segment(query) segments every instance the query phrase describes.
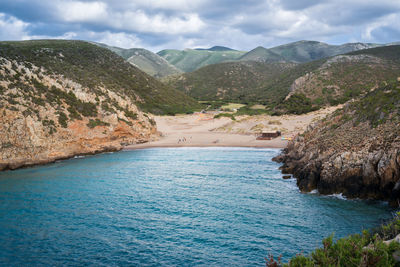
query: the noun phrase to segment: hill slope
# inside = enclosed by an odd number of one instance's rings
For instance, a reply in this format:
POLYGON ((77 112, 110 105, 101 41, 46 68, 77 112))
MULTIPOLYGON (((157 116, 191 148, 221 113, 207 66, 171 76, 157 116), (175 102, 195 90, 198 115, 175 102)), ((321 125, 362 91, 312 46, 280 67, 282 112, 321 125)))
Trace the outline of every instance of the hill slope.
POLYGON ((323 194, 343 193, 347 197, 369 198, 390 200, 393 204, 398 205, 400 194, 400 185, 399 181, 400 173, 400 82, 390 82, 389 84, 378 88, 352 103, 347 104, 343 109, 339 110, 326 119, 319 122, 302 135, 297 137, 285 150, 283 155, 275 160, 284 162, 283 173, 292 173, 297 179, 297 183, 302 191, 309 191, 316 189, 323 194))
POLYGON ((182 72, 172 65, 168 63, 165 59, 150 51, 142 48, 136 48, 126 49, 105 45, 106 44, 94 43, 100 46, 108 49, 112 51, 122 57, 130 63, 138 68, 143 71, 152 76, 157 78, 161 78, 166 76, 178 74, 182 72))
MULTIPOLYGON (((186 73, 180 76, 169 80, 170 85, 175 88, 184 92, 198 100, 220 100, 238 102, 256 102, 269 103, 278 102, 288 94, 288 89, 283 92, 280 88, 285 86, 285 82, 288 78, 285 74, 287 69, 293 69, 296 64, 288 63, 270 63, 249 61, 247 62, 229 62, 210 65, 190 73, 186 73), (275 86, 281 86, 278 90, 275 86)), ((289 87, 291 81, 289 76, 289 82, 285 87, 289 87)))
POLYGON ((400 69, 400 46, 386 46, 352 52, 345 55, 335 56, 326 60, 321 66, 296 79, 291 86, 291 91, 282 104, 277 109, 281 108, 285 111, 296 113, 303 110, 307 111, 321 106, 334 105, 345 102, 361 95, 377 87, 386 81, 393 80, 399 75, 400 69))
POLYGON ((15 168, 28 165, 47 162, 76 155, 121 149, 125 144, 149 141, 156 131, 151 115, 142 112, 141 108, 147 111, 166 113, 186 110, 197 103, 182 94, 164 85, 126 62, 120 57, 108 50, 85 42, 75 41, 41 40, 42 41, 0 42, 0 123, 0 169, 15 168))
POLYGON ((299 114, 311 111, 326 106, 339 104, 364 94, 384 82, 396 78, 400 70, 400 46, 386 46, 370 49, 362 50, 325 59, 299 64, 292 63, 246 62, 231 62, 216 64, 204 67, 191 73, 186 73, 168 80, 171 86, 199 100, 219 100, 239 102, 243 103, 250 102, 258 102, 267 105, 277 113, 295 113, 299 114))
POLYGON ((367 49, 377 47, 382 45, 366 43, 349 43, 341 45, 330 45, 325 43, 314 41, 300 41, 273 47, 268 49, 263 47, 258 47, 248 52, 239 59, 245 61, 252 60, 266 62, 272 62, 285 61, 290 62, 303 63, 321 59, 358 50, 367 49))
POLYGON ((170 64, 164 59, 156 54, 144 49, 136 49, 130 49, 132 55, 128 58, 126 60, 133 65, 150 75, 157 78, 161 78, 166 76, 179 74, 182 72, 170 64))
POLYGON ((207 65, 230 61, 239 59, 245 52, 233 50, 228 49, 219 47, 215 47, 210 49, 204 50, 193 49, 177 50, 163 50, 157 53, 160 56, 176 67, 184 72, 190 72, 200 68, 207 65))
POLYGON ((362 43, 351 43, 340 45, 330 45, 325 43, 314 41, 299 41, 271 48, 269 50, 274 53, 283 57, 285 60, 290 61, 302 63, 329 57, 354 51, 364 49, 372 48, 380 46, 376 44, 362 43))
POLYGON ((46 41, 16 42, 1 42, 1 51, 0 55, 14 60, 27 61, 55 73, 62 75, 92 89, 99 93, 99 87, 106 87, 120 93, 124 93, 131 97, 132 101, 136 102, 138 106, 148 112, 158 114, 162 114, 180 112, 187 112, 197 104, 193 100, 181 93, 163 84, 157 80, 149 76, 108 50, 85 42, 78 41, 44 40, 46 41))
POLYGON ((269 62, 274 62, 285 61, 285 58, 275 53, 270 50, 260 46, 243 55, 239 60, 242 61, 250 61, 269 62))

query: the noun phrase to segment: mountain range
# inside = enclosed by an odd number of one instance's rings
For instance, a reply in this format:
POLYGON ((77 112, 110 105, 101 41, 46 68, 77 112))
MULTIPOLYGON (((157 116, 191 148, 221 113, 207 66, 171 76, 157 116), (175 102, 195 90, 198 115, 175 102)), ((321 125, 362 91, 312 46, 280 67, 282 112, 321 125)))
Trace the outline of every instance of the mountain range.
POLYGON ((339 55, 303 63, 297 63, 284 61, 272 62, 258 60, 250 61, 228 62, 210 65, 189 73, 185 73, 165 80, 169 85, 199 100, 211 101, 216 100, 228 102, 252 103, 261 103, 278 113, 304 113, 325 106, 343 103, 368 91, 379 86, 382 82, 396 79, 400 70, 400 46, 385 46, 349 52, 343 55, 339 55))
POLYGON ((250 51, 238 51, 231 48, 220 46, 216 46, 209 48, 202 48, 178 50, 172 49, 167 49, 154 53, 143 48, 137 48, 125 49, 98 43, 94 43, 112 51, 122 57, 130 63, 150 75, 157 78, 161 78, 194 71, 204 66, 226 62, 249 61, 303 63, 354 51, 382 46, 397 44, 350 43, 339 45, 330 45, 322 42, 312 41, 299 41, 270 48, 266 48, 259 46, 250 51))

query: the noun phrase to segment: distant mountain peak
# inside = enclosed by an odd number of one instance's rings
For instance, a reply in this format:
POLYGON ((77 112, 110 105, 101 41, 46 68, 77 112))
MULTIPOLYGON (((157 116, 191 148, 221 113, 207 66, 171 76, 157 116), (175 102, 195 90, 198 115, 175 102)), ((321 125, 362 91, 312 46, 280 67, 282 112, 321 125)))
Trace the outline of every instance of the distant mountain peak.
POLYGON ((214 46, 212 47, 207 49, 205 48, 197 48, 193 50, 201 50, 216 51, 237 51, 237 50, 222 46, 214 46))

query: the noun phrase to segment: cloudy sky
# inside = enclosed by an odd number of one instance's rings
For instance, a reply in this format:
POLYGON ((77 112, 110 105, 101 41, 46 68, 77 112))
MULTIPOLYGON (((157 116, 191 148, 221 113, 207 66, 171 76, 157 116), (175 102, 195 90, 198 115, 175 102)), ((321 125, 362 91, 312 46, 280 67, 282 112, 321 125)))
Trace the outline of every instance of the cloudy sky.
POLYGON ((400 41, 400 0, 75 0, 0 0, 0 40, 17 40, 51 38, 91 40, 125 48, 143 47, 156 52, 165 48, 181 49, 222 45, 241 50, 249 50, 257 46, 271 47, 277 45, 300 40, 314 40, 337 44, 349 42, 371 42, 384 43, 400 41))

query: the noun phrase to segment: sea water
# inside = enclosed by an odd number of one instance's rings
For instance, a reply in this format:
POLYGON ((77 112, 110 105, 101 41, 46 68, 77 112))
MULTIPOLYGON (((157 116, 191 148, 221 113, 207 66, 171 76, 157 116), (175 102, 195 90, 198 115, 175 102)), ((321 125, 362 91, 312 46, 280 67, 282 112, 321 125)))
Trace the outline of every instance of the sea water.
POLYGON ((43 166, 0 173, 0 266, 88 266, 265 266, 264 258, 270 254, 277 256, 282 255, 284 261, 301 252, 305 254, 320 246, 323 238, 333 233, 338 237, 359 232, 363 229, 377 226, 392 216, 393 211, 384 203, 345 199, 332 196, 300 193, 294 179, 283 180, 278 165, 270 160, 281 151, 273 149, 230 148, 164 148, 120 152, 67 160, 43 166))

